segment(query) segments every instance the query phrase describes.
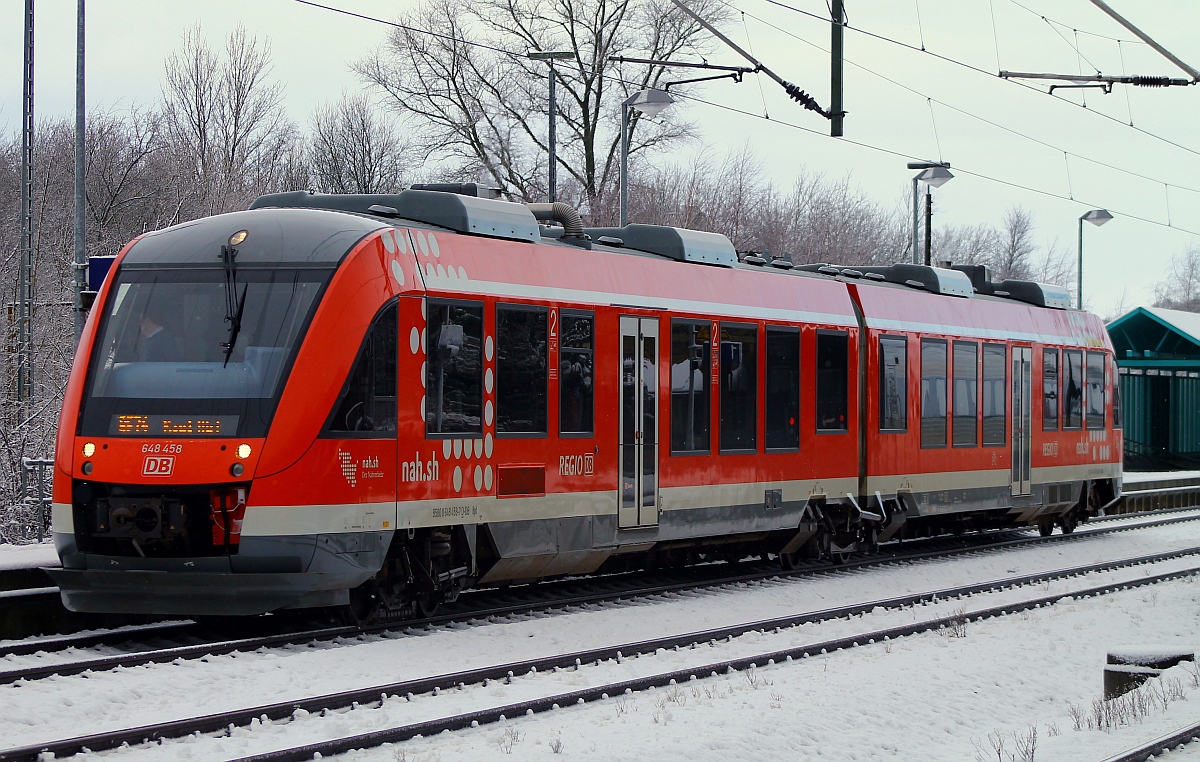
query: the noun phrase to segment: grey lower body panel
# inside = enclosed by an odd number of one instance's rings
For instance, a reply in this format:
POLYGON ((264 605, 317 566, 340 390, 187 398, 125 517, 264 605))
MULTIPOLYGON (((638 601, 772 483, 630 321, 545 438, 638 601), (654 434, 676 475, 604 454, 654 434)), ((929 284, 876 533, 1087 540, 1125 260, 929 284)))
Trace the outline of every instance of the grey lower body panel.
POLYGON ((67 609, 79 612, 198 616, 211 615, 254 615, 290 606, 327 605, 344 601, 344 592, 370 579, 380 569, 391 541, 392 531, 268 537, 243 537, 235 555, 187 558, 144 558, 79 552, 73 535, 54 536, 64 567, 50 571, 67 609))

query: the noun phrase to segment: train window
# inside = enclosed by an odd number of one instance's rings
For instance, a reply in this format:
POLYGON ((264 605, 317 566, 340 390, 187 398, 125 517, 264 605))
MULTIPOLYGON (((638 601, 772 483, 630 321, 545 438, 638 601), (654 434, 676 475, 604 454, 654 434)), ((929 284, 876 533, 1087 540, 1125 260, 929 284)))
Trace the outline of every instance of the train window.
POLYGON ((1083 427, 1083 400, 1084 388, 1083 351, 1065 351, 1065 360, 1064 396, 1065 402, 1063 412, 1063 429, 1077 429, 1083 427))
POLYGON ((328 432, 348 433, 352 432, 379 437, 394 437, 396 432, 397 394, 398 313, 396 300, 392 300, 376 316, 367 332, 355 363, 327 425, 328 432))
POLYGON ((707 453, 710 449, 710 410, 709 383, 711 367, 711 323, 676 320, 672 322, 671 349, 671 448, 673 453, 707 453))
POLYGON ((594 316, 590 313, 572 313, 561 311, 561 329, 559 386, 560 396, 559 411, 560 433, 569 435, 592 434, 594 430, 593 417, 594 387, 593 383, 594 361, 594 316))
POLYGON ((1006 431, 1007 389, 1006 385, 1007 357, 1007 347, 1001 344, 985 344, 983 359, 983 446, 1002 446, 1007 444, 1006 431))
POLYGON ((428 435, 477 435, 482 433, 483 319, 483 304, 476 302, 430 302, 427 308, 428 317, 425 338, 427 349, 426 387, 427 391, 426 427, 428 435))
POLYGON ((800 447, 799 426, 800 375, 800 330, 778 327, 767 327, 766 335, 765 445, 768 450, 794 450, 800 447))
POLYGON ((948 410, 947 405, 947 344, 946 340, 930 339, 923 339, 921 343, 921 447, 926 448, 936 448, 945 447, 947 443, 948 410))
POLYGON ((1043 349, 1043 377, 1043 431, 1057 431, 1059 423, 1059 374, 1058 365, 1060 352, 1056 349, 1043 349))
POLYGON ((885 336, 880 338, 880 431, 902 432, 907 430, 907 339, 903 337, 893 337, 885 336))
POLYGON ((1105 419, 1106 355, 1101 352, 1087 352, 1086 382, 1087 389, 1086 398, 1087 413, 1086 415, 1087 429, 1103 429, 1106 423, 1105 419))
POLYGON ((816 427, 818 432, 843 432, 848 430, 848 334, 844 332, 819 331, 817 338, 817 358, 816 427))
POLYGON ((757 446, 757 326, 722 323, 721 328, 720 367, 720 450, 725 451, 754 451, 757 446))
POLYGON ((956 342, 953 346, 953 376, 954 380, 952 397, 953 413, 953 428, 952 439, 954 447, 974 447, 978 445, 977 391, 978 387, 978 345, 974 342, 956 342))
POLYGON ((1116 366, 1114 361, 1110 377, 1113 379, 1113 427, 1117 429, 1122 428, 1123 424, 1122 416, 1120 384, 1116 366))
POLYGON ((496 430, 498 435, 513 434, 547 434, 548 356, 547 332, 548 310, 543 307, 504 305, 496 308, 496 430))

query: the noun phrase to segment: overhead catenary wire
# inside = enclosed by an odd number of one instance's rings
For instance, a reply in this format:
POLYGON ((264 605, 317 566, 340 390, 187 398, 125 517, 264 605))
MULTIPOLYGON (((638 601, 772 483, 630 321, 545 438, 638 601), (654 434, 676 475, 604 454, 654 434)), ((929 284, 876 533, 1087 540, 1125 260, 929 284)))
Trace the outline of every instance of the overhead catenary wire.
POLYGON ((1093 32, 1076 28, 1072 25, 1052 19, 1039 12, 1032 9, 1016 0, 1009 0, 1009 2, 1027 12, 1049 23, 1077 33, 1092 37, 1118 42, 1141 44, 1146 44, 1138 40, 1131 40, 1113 37, 1108 35, 1093 32))
MULTIPOLYGON (((1193 187, 1166 181, 1098 159, 1065 149, 1059 146, 966 110, 947 102, 930 96, 925 93, 895 79, 849 59, 845 59, 846 63, 919 97, 1013 135, 1055 151, 1068 153, 1075 158, 1121 173, 1158 184, 1165 184, 1177 189, 1194 193, 1200 193, 1200 187, 1193 187)), ((748 16, 783 34, 823 52, 828 53, 828 49, 797 34, 747 12, 748 16)), ((724 0, 726 5, 734 7, 724 0)))
MULTIPOLYGON (((1094 109, 1090 109, 1054 93, 1049 93, 1036 86, 1013 79, 1000 78, 997 73, 990 72, 982 68, 934 51, 919 48, 909 43, 858 27, 854 27, 846 23, 845 28, 871 38, 916 52, 928 55, 935 59, 957 66, 994 79, 999 78, 1012 84, 1055 99, 1061 102, 1084 110, 1084 111, 1125 126, 1148 137, 1195 155, 1200 156, 1200 150, 1192 148, 1142 128, 1126 123, 1118 118, 1094 109)), ((767 3, 801 15, 829 23, 829 19, 778 0, 762 0, 767 3)))
MULTIPOLYGON (((964 175, 1043 196, 1095 207, 1104 207, 1121 217, 1193 235, 1200 235, 1200 231, 1193 230, 1128 212, 1108 205, 1092 203, 1053 192, 973 171, 956 163, 955 172, 964 175)), ((358 18, 364 20, 404 29, 416 33, 427 34, 458 43, 479 47, 503 54, 516 57, 516 53, 497 47, 420 29, 362 14, 348 11, 309 0, 294 0, 302 4, 358 18)), ((673 97, 690 101, 819 136, 826 137, 824 132, 778 118, 770 119, 746 110, 704 99, 697 96, 677 93, 673 97)), ((838 141, 873 151, 908 160, 922 160, 924 157, 844 137, 838 141)), ((613 75, 602 75, 607 79, 623 84, 636 86, 637 84, 613 75)), ((766 1, 783 5, 773 0, 766 1)))

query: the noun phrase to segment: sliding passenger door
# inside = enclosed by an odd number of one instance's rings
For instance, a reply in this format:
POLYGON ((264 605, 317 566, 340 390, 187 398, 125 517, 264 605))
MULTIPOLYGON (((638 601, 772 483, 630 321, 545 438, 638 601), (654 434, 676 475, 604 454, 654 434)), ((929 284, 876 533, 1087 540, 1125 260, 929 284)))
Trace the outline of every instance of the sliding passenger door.
POLYGON ((1031 462, 1031 353, 1031 347, 1013 346, 1012 354, 1012 496, 1030 495, 1031 490, 1030 480, 1031 462))
POLYGON ((658 523, 657 499, 658 491, 657 469, 658 461, 657 431, 658 409, 658 350, 659 324, 657 318, 622 316, 620 320, 620 397, 618 446, 620 479, 618 520, 620 529, 653 526, 658 523))

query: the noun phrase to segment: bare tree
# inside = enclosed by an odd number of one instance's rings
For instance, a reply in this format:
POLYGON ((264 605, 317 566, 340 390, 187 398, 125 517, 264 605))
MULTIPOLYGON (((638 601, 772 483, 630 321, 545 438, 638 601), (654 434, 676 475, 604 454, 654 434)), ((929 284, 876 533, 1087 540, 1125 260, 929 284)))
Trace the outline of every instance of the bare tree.
POLYGON ((248 36, 241 25, 229 35, 222 53, 211 50, 198 24, 185 34, 181 49, 167 58, 163 91, 165 124, 181 164, 188 168, 191 178, 180 177, 183 187, 192 188, 196 212, 209 214, 243 207, 251 197, 251 188, 258 189, 279 174, 274 159, 287 155, 299 138, 296 128, 286 117, 282 104, 282 84, 268 80, 271 70, 269 44, 248 36))
MULTIPOLYGON (((608 221, 615 208, 611 200, 618 170, 620 103, 639 88, 662 86, 667 79, 664 67, 617 64, 608 59, 615 54, 661 60, 684 53, 704 54, 711 40, 696 23, 665 0, 577 0, 573 2, 496 0, 427 0, 416 11, 399 19, 406 26, 433 31, 434 35, 397 28, 380 50, 356 65, 361 77, 384 92, 392 109, 408 117, 415 139, 433 161, 447 162, 448 175, 493 182, 514 196, 530 201, 545 196, 547 89, 548 66, 526 57, 529 50, 570 50, 575 59, 555 67, 559 92, 559 159, 565 186, 577 194, 577 203, 598 222, 608 221)), ((631 155, 666 146, 692 134, 688 125, 670 112, 651 125, 636 112, 631 115, 631 155)), ((697 10, 718 21, 728 13, 714 0, 704 0, 697 10)))
POLYGON ((1191 242, 1184 251, 1172 257, 1166 277, 1154 287, 1154 306, 1185 311, 1200 312, 1200 245, 1191 242))
POLYGON ((366 94, 346 95, 335 104, 323 106, 313 115, 308 150, 313 183, 318 190, 336 193, 364 193, 395 192, 399 190, 406 171, 406 147, 395 128, 376 115, 366 94))
POLYGON ((1033 238, 1034 225, 1033 215, 1018 204, 1011 207, 1005 213, 999 235, 999 243, 992 262, 993 276, 996 280, 1013 279, 1027 280, 1031 278, 1033 269, 1033 258, 1036 248, 1033 238))

